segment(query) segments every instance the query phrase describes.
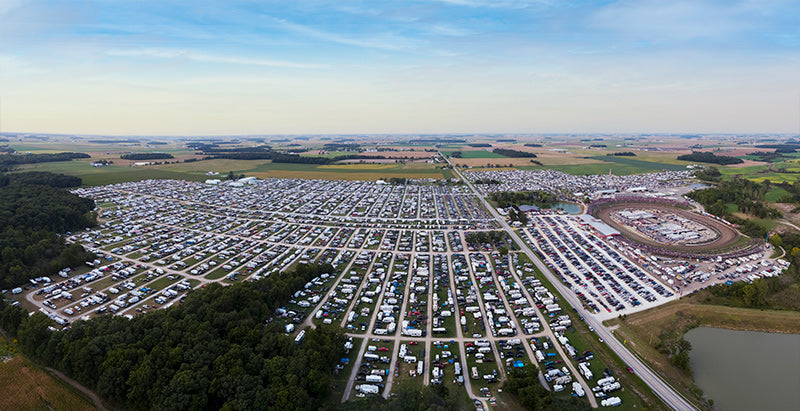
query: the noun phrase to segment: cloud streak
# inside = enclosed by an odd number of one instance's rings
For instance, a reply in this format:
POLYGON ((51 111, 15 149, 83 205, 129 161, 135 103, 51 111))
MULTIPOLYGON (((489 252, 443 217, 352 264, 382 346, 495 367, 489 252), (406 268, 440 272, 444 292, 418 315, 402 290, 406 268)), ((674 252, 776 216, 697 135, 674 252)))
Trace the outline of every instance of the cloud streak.
POLYGON ((251 58, 210 54, 182 49, 152 48, 141 48, 137 49, 113 49, 106 52, 107 56, 118 57, 125 57, 186 60, 207 63, 214 63, 240 65, 263 66, 281 68, 304 69, 322 69, 328 67, 328 65, 258 58, 251 58))
POLYGON ((269 22, 278 27, 294 34, 301 35, 312 39, 352 46, 393 51, 412 50, 419 48, 419 41, 392 33, 371 34, 363 35, 362 37, 350 36, 318 29, 307 25, 298 24, 285 19, 278 18, 268 15, 261 16, 269 22))

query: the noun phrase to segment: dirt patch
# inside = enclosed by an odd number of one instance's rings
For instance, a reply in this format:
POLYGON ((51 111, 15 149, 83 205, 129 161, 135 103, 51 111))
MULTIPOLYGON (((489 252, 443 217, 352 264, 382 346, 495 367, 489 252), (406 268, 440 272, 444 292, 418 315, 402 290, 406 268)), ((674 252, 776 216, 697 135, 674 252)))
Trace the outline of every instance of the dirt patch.
POLYGON ((733 228, 717 220, 682 209, 661 204, 637 203, 616 203, 598 210, 596 217, 617 230, 625 237, 636 242, 665 249, 688 252, 707 252, 730 246, 740 238, 740 234, 733 228), (680 246, 657 242, 640 234, 630 227, 618 223, 609 217, 613 211, 638 207, 645 209, 657 209, 670 212, 708 227, 717 232, 719 236, 715 239, 702 245, 680 246))

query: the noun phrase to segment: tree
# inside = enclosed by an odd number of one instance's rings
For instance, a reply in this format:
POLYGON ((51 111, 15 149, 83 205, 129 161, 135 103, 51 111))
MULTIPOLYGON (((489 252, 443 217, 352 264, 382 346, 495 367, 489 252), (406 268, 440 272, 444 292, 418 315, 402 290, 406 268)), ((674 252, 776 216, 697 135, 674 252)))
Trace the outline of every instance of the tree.
POLYGON ((773 234, 770 238, 770 242, 776 249, 780 247, 782 245, 783 241, 780 235, 776 233, 777 234, 773 234))

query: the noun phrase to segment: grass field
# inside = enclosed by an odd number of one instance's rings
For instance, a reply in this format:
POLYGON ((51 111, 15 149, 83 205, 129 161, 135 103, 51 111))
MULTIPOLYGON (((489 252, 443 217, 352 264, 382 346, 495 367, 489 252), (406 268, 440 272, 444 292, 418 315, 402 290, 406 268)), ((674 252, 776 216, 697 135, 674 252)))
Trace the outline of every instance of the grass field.
POLYGON ((549 169, 563 172, 568 174, 577 175, 608 174, 610 172, 615 175, 626 175, 653 172, 654 170, 650 168, 646 168, 635 166, 612 163, 606 163, 579 164, 557 165, 531 166, 520 166, 515 168, 526 170, 549 169))
POLYGON ((230 170, 235 173, 264 178, 274 177, 283 178, 364 180, 376 180, 394 177, 419 179, 424 178, 443 179, 443 170, 433 164, 423 163, 411 163, 403 164, 395 163, 377 164, 361 163, 325 165, 281 163, 272 163, 266 160, 240 160, 216 159, 185 163, 167 164, 138 167, 115 165, 97 168, 91 166, 88 161, 53 162, 23 165, 21 169, 25 171, 45 171, 68 174, 82 178, 84 185, 90 186, 110 184, 148 179, 180 179, 194 181, 203 181, 210 178, 223 178, 230 170), (205 176, 208 171, 219 172, 220 176, 205 176))
MULTIPOLYGON (((678 171, 686 170, 685 164, 674 164, 655 161, 649 161, 622 156, 594 156, 590 158, 602 161, 610 162, 633 167, 638 167, 652 171, 659 171, 663 170, 678 171)), ((690 162, 682 162, 688 164, 690 162)))
POLYGON ((90 401, 71 387, 64 384, 47 373, 20 355, 16 355, 5 361, 0 361, 0 403, 3 409, 10 410, 92 410, 96 409, 90 401))
POLYGON ((46 171, 77 176, 83 179, 83 185, 90 186, 110 184, 149 179, 180 179, 196 181, 204 181, 207 177, 203 174, 194 174, 186 172, 172 171, 167 169, 152 167, 141 167, 111 166, 95 168, 82 161, 71 161, 67 162, 54 162, 25 165, 22 169, 26 171, 46 171))
POLYGON ((771 202, 776 202, 785 196, 789 195, 789 192, 784 189, 780 187, 773 187, 765 196, 766 201, 771 202))

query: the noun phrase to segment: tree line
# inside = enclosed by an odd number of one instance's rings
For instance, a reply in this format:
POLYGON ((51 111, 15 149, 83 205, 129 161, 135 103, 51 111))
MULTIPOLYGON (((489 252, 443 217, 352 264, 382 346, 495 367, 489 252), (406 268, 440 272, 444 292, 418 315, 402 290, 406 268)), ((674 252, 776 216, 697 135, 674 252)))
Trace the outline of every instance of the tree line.
POLYGON ((501 208, 505 208, 512 205, 517 206, 524 204, 542 206, 550 204, 557 201, 558 199, 556 195, 543 191, 516 191, 512 192, 495 192, 491 193, 490 198, 493 201, 501 208))
POLYGON ((60 153, 30 154, 0 154, 0 172, 5 171, 10 171, 14 166, 24 164, 32 164, 46 162, 71 161, 71 160, 81 158, 90 158, 89 154, 73 152, 64 152, 60 153))
POLYGON ((204 159, 212 159, 216 158, 246 160, 270 160, 274 163, 314 164, 319 165, 323 165, 332 164, 343 160, 362 159, 385 159, 385 156, 377 155, 363 155, 357 154, 336 156, 332 158, 320 156, 303 156, 295 154, 288 154, 271 151, 255 151, 251 152, 214 152, 213 156, 204 157, 204 159))
POLYGON ((492 150, 493 153, 513 158, 537 158, 536 154, 517 150, 500 148, 496 148, 492 150))
POLYGON ((127 154, 123 154, 119 157, 124 160, 150 160, 169 159, 173 159, 174 156, 168 153, 129 153, 127 154))
POLYGON ((678 160, 696 162, 700 162, 718 164, 723 165, 738 164, 743 163, 743 160, 735 157, 727 156, 718 156, 711 152, 692 152, 691 154, 687 154, 683 155, 677 157, 678 160))

